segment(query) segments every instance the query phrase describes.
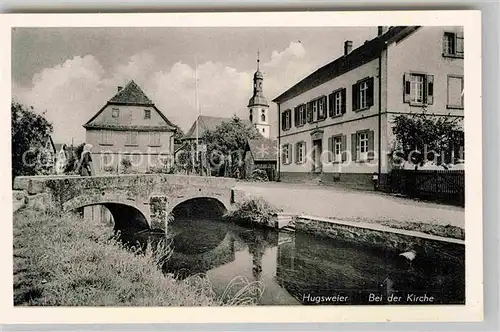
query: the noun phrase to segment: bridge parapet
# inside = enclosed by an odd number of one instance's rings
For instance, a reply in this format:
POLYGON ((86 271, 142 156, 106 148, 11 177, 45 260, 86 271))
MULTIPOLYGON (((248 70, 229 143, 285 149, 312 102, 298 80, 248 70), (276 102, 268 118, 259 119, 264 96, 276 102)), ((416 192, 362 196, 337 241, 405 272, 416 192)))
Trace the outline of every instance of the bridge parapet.
POLYGON ((41 207, 49 201, 61 209, 68 210, 90 205, 111 203, 116 204, 121 204, 134 207, 144 215, 151 227, 165 226, 158 220, 158 216, 168 215, 176 205, 193 198, 205 197, 218 199, 228 210, 233 209, 233 203, 238 201, 244 196, 241 192, 233 189, 236 183, 235 179, 230 178, 161 174, 128 174, 126 175, 110 175, 86 177, 74 176, 49 176, 15 177, 13 186, 13 190, 26 192, 28 200, 39 203, 32 206, 41 207), (165 198, 160 202, 165 202, 164 212, 159 214, 157 203, 161 197, 165 198), (152 198, 155 203, 155 210, 151 206, 152 198))

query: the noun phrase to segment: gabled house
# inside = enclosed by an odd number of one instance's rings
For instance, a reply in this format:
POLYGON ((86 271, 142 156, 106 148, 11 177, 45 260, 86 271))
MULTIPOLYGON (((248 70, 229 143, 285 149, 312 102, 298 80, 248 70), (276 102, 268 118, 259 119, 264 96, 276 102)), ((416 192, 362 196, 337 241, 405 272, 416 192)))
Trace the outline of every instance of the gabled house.
POLYGON ((137 172, 145 172, 156 167, 171 167, 173 160, 174 134, 176 129, 175 125, 163 114, 134 81, 130 81, 125 87, 118 87, 117 93, 83 126, 86 130, 86 143, 93 144, 92 157, 95 174, 110 173, 120 173, 126 169, 125 165, 137 172))
POLYGON ((249 178, 255 169, 260 169, 266 172, 267 176, 270 181, 275 181, 277 177, 277 169, 278 149, 277 140, 273 140, 265 138, 260 139, 249 140, 246 147, 244 163, 245 163, 245 171, 244 178, 249 178))

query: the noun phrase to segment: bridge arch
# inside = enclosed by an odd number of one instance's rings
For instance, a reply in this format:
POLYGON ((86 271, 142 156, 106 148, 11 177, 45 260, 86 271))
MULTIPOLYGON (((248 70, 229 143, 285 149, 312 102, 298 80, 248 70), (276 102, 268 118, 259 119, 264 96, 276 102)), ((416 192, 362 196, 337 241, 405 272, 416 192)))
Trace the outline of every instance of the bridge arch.
POLYGON ((201 218, 205 219, 218 218, 222 217, 228 210, 229 205, 218 197, 206 196, 193 196, 191 197, 184 197, 184 199, 172 202, 171 209, 167 212, 170 214, 176 219, 195 218, 201 218))
POLYGON ((137 229, 141 230, 150 228, 150 222, 147 214, 132 203, 115 200, 96 200, 82 199, 82 197, 77 197, 63 204, 63 211, 69 212, 78 210, 86 207, 103 206, 108 209, 114 220, 114 227, 116 230, 131 229, 137 229))

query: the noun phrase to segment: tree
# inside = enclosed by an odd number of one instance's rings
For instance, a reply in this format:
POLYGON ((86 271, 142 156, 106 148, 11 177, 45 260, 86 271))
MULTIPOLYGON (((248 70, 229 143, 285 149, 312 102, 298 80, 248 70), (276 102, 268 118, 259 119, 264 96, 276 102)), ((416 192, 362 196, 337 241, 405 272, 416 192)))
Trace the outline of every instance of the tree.
POLYGON ((75 147, 70 150, 68 161, 65 170, 65 174, 69 174, 73 173, 77 171, 78 164, 81 158, 81 154, 82 154, 85 143, 81 143, 75 147))
POLYGON ((11 119, 12 177, 23 175, 34 175, 47 173, 47 166, 50 165, 50 156, 44 145, 53 129, 52 124, 47 121, 44 116, 36 113, 32 106, 28 107, 12 100, 11 105, 11 119))
POLYGON ((393 121, 392 131, 396 138, 396 145, 392 154, 396 159, 410 161, 416 165, 421 165, 428 160, 432 159, 436 159, 438 163, 446 162, 452 162, 453 157, 458 158, 461 154, 461 148, 463 148, 463 132, 460 127, 460 119, 448 116, 432 116, 424 112, 409 115, 403 114, 396 116, 393 121))
POLYGON ((203 135, 203 140, 207 145, 207 154, 210 166, 223 166, 225 169, 225 175, 234 176, 238 174, 242 174, 242 169, 245 149, 248 140, 261 137, 256 128, 249 123, 241 121, 237 116, 233 116, 232 120, 221 123, 214 131, 206 131, 203 135))
POLYGON ((182 144, 182 139, 183 139, 185 135, 183 131, 179 126, 175 125, 176 131, 175 129, 174 138, 174 143, 177 144, 182 144))

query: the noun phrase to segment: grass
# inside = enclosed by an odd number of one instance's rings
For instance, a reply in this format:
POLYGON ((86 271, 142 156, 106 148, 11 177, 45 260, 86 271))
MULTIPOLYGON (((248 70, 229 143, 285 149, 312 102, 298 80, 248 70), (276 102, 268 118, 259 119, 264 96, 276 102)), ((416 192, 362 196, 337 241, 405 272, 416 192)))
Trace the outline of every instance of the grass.
POLYGON ((406 230, 412 231, 416 231, 437 236, 465 240, 465 230, 460 227, 449 225, 432 224, 428 223, 419 222, 411 221, 413 222, 403 221, 382 221, 381 224, 389 227, 406 230))
POLYGON ((229 211, 225 216, 226 219, 242 225, 273 227, 272 222, 272 216, 277 213, 283 211, 279 208, 275 207, 262 198, 250 198, 238 203, 237 203, 235 211, 229 211))
POLYGON ((347 219, 356 222, 370 223, 374 223, 397 229, 399 229, 411 231, 415 231, 432 235, 462 240, 465 240, 465 231, 462 227, 455 226, 448 224, 445 225, 414 221, 388 220, 368 220, 364 218, 353 218, 351 219, 347 219))
POLYGON ((238 278, 228 286, 227 290, 221 297, 215 294, 207 277, 202 274, 179 280, 170 275, 164 275, 158 267, 169 257, 170 249, 166 246, 157 250, 152 250, 150 245, 146 250, 139 252, 131 252, 115 239, 112 230, 108 226, 81 219, 75 215, 62 216, 55 213, 21 209, 14 214, 14 304, 25 306, 201 306, 236 305, 256 304, 263 292, 262 284, 238 278))

